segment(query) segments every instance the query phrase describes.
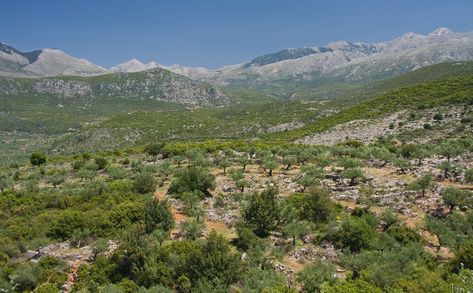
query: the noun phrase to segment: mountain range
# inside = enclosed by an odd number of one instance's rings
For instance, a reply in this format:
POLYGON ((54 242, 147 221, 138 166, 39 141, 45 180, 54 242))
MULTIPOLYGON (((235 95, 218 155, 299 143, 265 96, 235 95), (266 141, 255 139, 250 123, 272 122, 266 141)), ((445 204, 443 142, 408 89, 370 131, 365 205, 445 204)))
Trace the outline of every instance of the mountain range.
POLYGON ((280 90, 284 93, 291 93, 295 87, 316 89, 319 85, 333 84, 342 82, 355 83, 362 81, 377 80, 395 76, 428 65, 450 61, 473 60, 473 32, 456 33, 446 28, 439 28, 427 35, 423 35, 410 32, 393 40, 377 43, 369 43, 340 41, 331 43, 323 47, 292 48, 260 56, 240 64, 225 66, 215 71, 201 67, 187 67, 178 65, 164 66, 154 62, 145 64, 135 59, 112 67, 107 70, 86 60, 72 57, 57 49, 45 49, 24 53, 4 44, 0 44, 0 75, 35 77, 40 76, 75 75, 88 76, 116 72, 137 72, 158 68, 162 68, 190 78, 211 83, 218 86, 243 87, 258 90, 271 88, 273 92, 280 90))
POLYGON ((244 63, 225 66, 215 70, 199 67, 188 67, 179 65, 165 66, 155 62, 143 63, 136 59, 105 69, 86 60, 70 56, 58 49, 45 49, 29 52, 23 52, 2 43, 0 47, 0 75, 20 77, 37 77, 67 75, 87 76, 105 74, 113 72, 124 73, 134 73, 159 68, 196 80, 231 89, 243 88, 261 92, 282 98, 328 98, 346 94, 353 89, 369 82, 392 77, 429 65, 452 61, 464 61, 473 60, 473 32, 456 33, 449 29, 441 27, 426 35, 409 32, 393 40, 376 43, 351 42, 345 41, 332 42, 323 47, 291 48, 260 56, 244 63))

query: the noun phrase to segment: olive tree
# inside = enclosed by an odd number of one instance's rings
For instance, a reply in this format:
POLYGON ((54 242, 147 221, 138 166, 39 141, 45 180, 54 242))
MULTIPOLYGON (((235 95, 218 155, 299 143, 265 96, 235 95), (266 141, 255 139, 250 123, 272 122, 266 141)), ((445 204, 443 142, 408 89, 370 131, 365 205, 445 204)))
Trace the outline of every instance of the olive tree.
POLYGON ((433 187, 434 185, 433 178, 432 174, 429 173, 422 176, 415 180, 410 184, 410 188, 414 190, 421 191, 422 198, 423 197, 424 197, 427 191, 433 187))
POLYGON ((449 211, 452 212, 455 207, 462 204, 466 203, 468 199, 469 200, 473 199, 473 193, 467 190, 464 190, 452 187, 446 187, 442 192, 442 198, 444 203, 449 206, 449 211))
POLYGON ((273 174, 273 170, 277 168, 278 167, 278 163, 276 161, 273 157, 267 157, 263 159, 263 168, 266 170, 268 170, 268 176, 270 176, 270 178, 273 174))
POLYGON ((245 188, 249 187, 251 186, 251 182, 246 179, 245 178, 243 171, 241 170, 232 169, 230 172, 230 176, 233 181, 234 181, 237 188, 243 193, 245 188))

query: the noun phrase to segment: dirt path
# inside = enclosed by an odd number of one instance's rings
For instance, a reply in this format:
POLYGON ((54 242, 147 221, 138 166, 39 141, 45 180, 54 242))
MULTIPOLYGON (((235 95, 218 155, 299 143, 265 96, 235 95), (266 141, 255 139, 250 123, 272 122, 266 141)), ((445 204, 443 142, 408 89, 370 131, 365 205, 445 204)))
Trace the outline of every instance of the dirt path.
POLYGON ((465 184, 456 182, 452 182, 447 180, 442 180, 444 181, 438 181, 437 183, 440 185, 448 187, 454 187, 459 189, 463 189, 473 191, 473 184, 465 184))
POLYGON ((79 260, 70 263, 70 268, 69 273, 68 273, 66 282, 62 285, 61 290, 61 292, 65 293, 72 292, 73 287, 76 280, 78 268, 80 267, 80 265, 84 263, 83 261, 79 260))

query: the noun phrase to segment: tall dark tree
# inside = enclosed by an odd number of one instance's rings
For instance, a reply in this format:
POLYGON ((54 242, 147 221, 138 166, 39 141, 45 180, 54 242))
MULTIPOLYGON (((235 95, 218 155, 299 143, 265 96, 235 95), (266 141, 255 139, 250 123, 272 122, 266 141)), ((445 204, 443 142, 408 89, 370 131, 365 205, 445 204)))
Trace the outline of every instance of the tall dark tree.
POLYGON ((149 196, 146 200, 144 206, 144 213, 145 229, 146 233, 150 233, 158 229, 159 229, 165 232, 170 232, 170 230, 174 228, 175 223, 174 218, 171 212, 170 206, 166 199, 160 200, 153 196, 149 196))
POLYGON ((253 230, 258 236, 263 237, 267 236, 269 232, 277 228, 280 215, 280 208, 278 204, 277 197, 278 190, 274 188, 271 188, 260 193, 254 193, 249 196, 248 202, 243 211, 243 216, 245 221, 253 230))

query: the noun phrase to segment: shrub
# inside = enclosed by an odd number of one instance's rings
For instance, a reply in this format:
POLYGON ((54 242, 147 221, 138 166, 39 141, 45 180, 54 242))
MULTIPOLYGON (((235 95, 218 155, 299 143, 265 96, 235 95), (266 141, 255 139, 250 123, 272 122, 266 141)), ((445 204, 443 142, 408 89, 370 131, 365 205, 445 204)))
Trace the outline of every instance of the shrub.
POLYGON ((83 160, 77 160, 72 163, 72 167, 74 170, 78 170, 84 167, 85 163, 85 161, 83 160))
POLYGON ((157 187, 157 183, 155 179, 153 174, 147 173, 143 173, 136 176, 133 183, 133 191, 140 194, 153 193, 155 192, 157 187))
POLYGON ((462 205, 460 204, 466 203, 467 200, 472 199, 473 199, 473 197, 471 192, 467 190, 462 190, 457 188, 451 187, 446 187, 442 192, 442 198, 445 204, 449 206, 450 212, 457 206, 462 205))
POLYGON ((422 241, 420 236, 417 232, 410 228, 406 226, 402 225, 392 225, 387 229, 387 233, 399 242, 405 245, 409 242, 418 242, 422 241))
POLYGON ((36 264, 23 264, 15 270, 11 277, 11 279, 16 285, 15 289, 19 292, 31 291, 38 285, 40 277, 42 273, 42 269, 36 264))
POLYGON ((30 157, 30 161, 33 166, 39 166, 44 164, 45 163, 46 163, 47 158, 45 154, 42 152, 39 151, 37 152, 32 153, 30 157))
POLYGON ((98 157, 94 159, 95 164, 98 166, 98 170, 102 170, 108 165, 108 161, 104 158, 102 157, 98 157))
POLYGON ((107 172, 108 172, 111 178, 111 179, 115 180, 122 179, 126 178, 128 175, 128 171, 127 169, 120 166, 114 167, 107 166, 107 172))
POLYGON ((360 279, 347 279, 333 285, 327 285, 323 286, 323 293, 356 293, 360 292, 369 293, 382 293, 383 291, 375 285, 371 283, 359 278, 360 279))
POLYGON ((422 198, 423 197, 424 197, 426 192, 433 187, 433 178, 432 174, 426 174, 413 181, 410 185, 410 187, 411 189, 421 191, 422 198))
MULTIPOLYGON (((252 268, 247 272, 245 274, 243 280, 243 292, 267 292, 294 293, 297 291, 292 291, 285 287, 286 278, 283 274, 275 272, 271 270, 266 270, 258 268, 252 268), (279 289, 283 287, 285 289, 279 289)), ((226 290, 221 292, 227 292, 226 290)))
POLYGON ((48 236, 56 239, 65 240, 71 237, 75 230, 82 229, 86 228, 86 216, 82 212, 72 211, 64 211, 55 222, 53 222, 48 232, 48 236))
POLYGON ((358 252, 362 250, 370 247, 372 241, 376 236, 376 232, 375 228, 366 221, 364 217, 359 218, 357 217, 350 217, 342 222, 341 229, 338 231, 333 231, 328 235, 335 243, 338 247, 343 248, 347 248, 354 252, 358 252))
POLYGON ((152 156, 156 156, 160 154, 165 146, 165 143, 151 143, 153 144, 149 144, 145 149, 145 150, 148 154, 152 156))
POLYGON ((310 221, 317 222, 325 223, 331 220, 333 217, 335 207, 333 203, 330 198, 330 193, 327 189, 317 188, 313 188, 306 194, 304 194, 301 207, 301 219, 310 221))
POLYGON ((189 239, 194 240, 202 236, 205 226, 204 222, 203 222, 193 219, 189 220, 186 220, 181 223, 181 232, 183 235, 185 239, 189 239))
POLYGON ((465 173, 465 181, 469 183, 473 183, 473 168, 466 170, 465 173))
POLYGON ((190 274, 191 280, 208 280, 221 283, 228 285, 238 280, 242 272, 242 265, 239 254, 234 252, 229 244, 223 236, 219 235, 213 230, 201 245, 198 251, 190 259, 188 267, 190 274))
POLYGON ((463 268, 473 270, 473 241, 471 241, 459 249, 455 255, 454 259, 451 262, 452 270, 457 273, 458 272, 463 268))
POLYGON ((362 170, 358 168, 348 168, 344 170, 343 170, 341 174, 343 178, 350 179, 349 185, 352 186, 356 185, 358 181, 358 179, 363 177, 364 175, 362 170))
POLYGON ((247 205, 243 208, 243 217, 245 221, 253 230, 258 236, 263 237, 268 235, 270 231, 274 230, 278 225, 280 211, 277 199, 277 189, 271 188, 260 193, 255 192, 249 196, 247 205))
POLYGON ((271 157, 267 156, 269 157, 264 158, 262 162, 263 164, 263 168, 267 170, 268 170, 268 176, 270 176, 270 178, 273 174, 273 170, 277 168, 278 167, 278 163, 271 157))
POLYGON ((234 240, 234 244, 239 248, 246 251, 247 250, 256 246, 260 244, 260 240, 252 230, 242 223, 237 223, 236 227, 236 231, 238 236, 239 237, 234 240))
POLYGON ((336 268, 334 264, 324 261, 317 257, 313 263, 306 267, 301 271, 297 275, 296 280, 302 285, 304 292, 320 292, 324 283, 330 284, 335 282, 334 272, 336 272, 336 268))
POLYGON ((153 196, 149 196, 145 202, 144 208, 145 232, 150 233, 158 229, 168 233, 175 225, 174 218, 171 212, 170 206, 166 200, 158 200, 153 196))
POLYGON ((231 169, 230 171, 230 175, 231 179, 235 182, 235 186, 243 193, 245 188, 249 187, 251 186, 251 182, 245 179, 245 176, 243 170, 231 169))
POLYGON ((34 293, 55 293, 59 292, 58 286, 54 284, 50 283, 46 282, 48 283, 44 283, 37 287, 34 291, 34 293))
POLYGON ((215 176, 211 174, 207 171, 200 167, 191 166, 182 170, 178 170, 172 183, 169 189, 169 193, 181 194, 185 192, 190 192, 199 191, 206 195, 210 195, 209 190, 214 189, 215 185, 215 176))

